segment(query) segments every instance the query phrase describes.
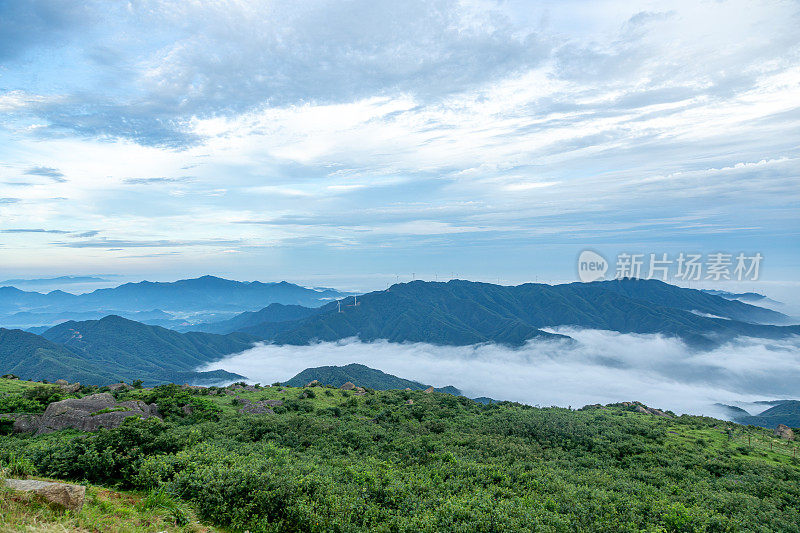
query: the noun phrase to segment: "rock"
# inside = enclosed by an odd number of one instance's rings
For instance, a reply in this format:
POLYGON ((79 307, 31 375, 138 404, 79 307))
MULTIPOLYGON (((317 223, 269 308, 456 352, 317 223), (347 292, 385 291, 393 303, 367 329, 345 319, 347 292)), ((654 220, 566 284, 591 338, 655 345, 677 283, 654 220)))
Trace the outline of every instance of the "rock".
POLYGON ((133 387, 122 382, 119 383, 113 384, 108 386, 108 389, 112 391, 125 390, 129 390, 133 387))
POLYGON ((351 382, 349 381, 345 383, 339 388, 342 390, 352 390, 356 388, 354 384, 351 382))
POLYGON ((133 416, 141 418, 159 417, 156 405, 149 405, 141 401, 129 401, 117 402, 110 393, 99 393, 77 399, 71 399, 63 400, 49 404, 40 419, 36 433, 43 434, 66 428, 73 428, 85 431, 94 431, 101 428, 116 428, 127 418, 133 416))
POLYGON ((68 509, 80 512, 84 503, 86 488, 83 486, 64 483, 60 483, 31 480, 5 479, 5 485, 14 490, 28 492, 32 492, 42 497, 48 501, 56 504, 68 509))
POLYGON ((57 385, 62 386, 67 385, 70 383, 66 380, 62 379, 59 379, 54 382, 57 385))
POLYGON ((407 405, 413 405, 414 403, 413 399, 409 399, 405 402, 406 404, 407 405))
POLYGON ((75 393, 79 391, 82 385, 78 382, 75 383, 66 385, 60 387, 62 392, 66 394, 71 394, 75 393))
POLYGON ((648 410, 643 407, 639 405, 636 405, 635 408, 635 412, 643 414, 650 414, 648 410))
POLYGON ((19 377, 13 374, 5 374, 1 376, 0 377, 2 377, 4 379, 15 380, 19 380, 19 377))
POLYGON ((423 392, 427 394, 430 394, 434 392, 434 388, 431 386, 424 390, 423 392))
POLYGON ((13 431, 16 433, 26 433, 35 431, 38 429, 41 416, 33 415, 10 413, 12 414, 6 414, 0 415, 0 419, 13 420, 13 431))
POLYGON ((323 384, 319 381, 315 379, 305 385, 307 387, 321 387, 322 385, 323 384))
POLYGON ((182 408, 182 412, 186 415, 188 416, 193 414, 194 411, 192 406, 188 405, 184 405, 182 408))
POLYGON ((774 431, 774 435, 783 439, 788 440, 794 440, 795 436, 793 430, 787 426, 783 424, 779 424, 774 431))
POLYGON ((241 391, 254 392, 258 390, 256 387, 249 385, 244 385, 239 383, 235 383, 228 386, 227 389, 230 389, 230 391, 239 390, 241 391))
POLYGON ((275 414, 273 410, 269 407, 273 406, 282 405, 283 402, 276 400, 261 400, 263 401, 252 402, 248 402, 237 411, 241 414, 275 414))

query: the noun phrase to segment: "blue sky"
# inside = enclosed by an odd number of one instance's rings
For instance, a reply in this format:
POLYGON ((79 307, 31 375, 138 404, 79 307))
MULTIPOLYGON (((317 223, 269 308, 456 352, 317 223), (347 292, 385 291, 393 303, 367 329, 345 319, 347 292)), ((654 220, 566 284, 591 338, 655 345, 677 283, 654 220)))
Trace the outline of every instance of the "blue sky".
POLYGON ((587 247, 612 258, 618 253, 763 253, 763 282, 798 282, 800 186, 800 3, 795 1, 579 2, 460 1, 202 2, 80 2, 0 0, 0 273, 4 278, 72 274, 116 273, 133 278, 172 279, 209 273, 240 279, 287 280, 357 289, 379 288, 397 279, 457 277, 506 282, 576 279, 575 258, 587 247))

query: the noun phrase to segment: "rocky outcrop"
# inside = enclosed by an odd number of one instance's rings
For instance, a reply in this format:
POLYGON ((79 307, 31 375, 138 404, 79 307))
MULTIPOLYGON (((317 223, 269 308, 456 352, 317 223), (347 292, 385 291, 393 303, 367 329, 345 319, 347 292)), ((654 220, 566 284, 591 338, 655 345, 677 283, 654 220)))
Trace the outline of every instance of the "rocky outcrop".
POLYGON ((339 388, 342 390, 353 390, 356 388, 354 384, 351 382, 349 381, 345 383, 339 388))
POLYGON ((74 511, 80 512, 84 503, 86 488, 83 486, 64 483, 60 483, 31 480, 5 479, 5 485, 12 490, 27 492, 31 492, 41 497, 50 502, 74 511))
POLYGON ((122 382, 118 383, 116 383, 108 386, 108 389, 112 391, 127 390, 129 390, 133 388, 133 387, 129 385, 122 382))
POLYGON ((275 414, 272 407, 280 406, 284 403, 280 400, 262 400, 254 402, 245 398, 237 397, 242 407, 237 411, 241 414, 275 414))
POLYGON ((656 416, 669 418, 673 418, 672 415, 658 409, 648 407, 640 402, 622 402, 621 404, 622 406, 641 414, 647 414, 656 416))
POLYGON ((84 431, 93 431, 103 428, 116 428, 127 418, 133 416, 141 418, 160 417, 155 404, 147 404, 141 401, 129 401, 117 402, 110 393, 100 393, 81 398, 63 400, 49 404, 42 416, 23 415, 15 417, 14 430, 18 432, 30 432, 34 431, 38 434, 44 434, 63 429, 72 428, 84 431))
POLYGON ((780 438, 787 440, 794 440, 795 436, 793 430, 787 426, 783 424, 779 424, 774 431, 774 435, 780 438))
POLYGON ((315 379, 305 385, 307 387, 321 387, 322 385, 323 384, 319 381, 315 379))
POLYGON ((16 433, 24 433, 33 432, 37 430, 39 426, 39 421, 41 417, 37 415, 20 414, 14 413, 0 415, 0 420, 13 420, 13 431, 16 433))
POLYGON ((241 391, 254 392, 259 390, 257 387, 250 385, 239 383, 235 383, 228 386, 227 389, 235 394, 235 391, 241 391))
POLYGON ((429 394, 433 393, 435 391, 433 387, 429 387, 423 391, 424 393, 429 394))

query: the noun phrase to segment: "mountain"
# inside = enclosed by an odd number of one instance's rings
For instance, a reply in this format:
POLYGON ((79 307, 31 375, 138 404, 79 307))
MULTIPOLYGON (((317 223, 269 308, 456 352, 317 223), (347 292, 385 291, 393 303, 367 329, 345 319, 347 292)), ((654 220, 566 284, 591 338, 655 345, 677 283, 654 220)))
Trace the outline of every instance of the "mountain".
MULTIPOLYGON (((209 377, 200 373, 195 373, 194 369, 208 362, 220 359, 226 355, 243 351, 251 347, 254 337, 240 333, 221 335, 197 332, 191 333, 180 333, 161 327, 148 325, 115 316, 109 316, 100 320, 77 322, 71 321, 60 324, 44 332, 41 337, 66 349, 73 359, 78 358, 89 366, 108 369, 116 375, 129 379, 141 378, 149 383, 199 379, 209 377)), ((98 383, 98 379, 86 380, 90 383, 98 383)), ((234 379, 242 376, 233 375, 234 379)))
POLYGON ((708 294, 719 296, 729 300, 736 300, 763 307, 767 305, 770 306, 780 307, 784 305, 783 303, 756 292, 733 293, 728 291, 703 289, 701 291, 708 294))
MULTIPOLYGON (((361 364, 354 363, 343 366, 324 366, 305 369, 282 385, 293 387, 301 387, 314 380, 318 381, 325 385, 331 385, 338 387, 349 381, 358 386, 380 390, 404 389, 409 388, 413 390, 426 390, 429 386, 418 382, 404 379, 361 364)), ((443 392, 455 395, 461 395, 461 390, 451 386, 433 389, 438 392, 443 392)))
POLYGON ((48 278, 16 279, 11 279, 0 281, 0 285, 6 286, 6 285, 18 287, 23 286, 56 285, 75 284, 102 283, 109 282, 110 280, 103 278, 91 276, 60 276, 48 278))
POLYGON ((795 428, 800 428, 800 401, 796 400, 785 400, 770 408, 756 415, 748 416, 742 416, 734 419, 737 423, 754 425, 774 429, 777 425, 782 424, 795 428))
POLYGON ((757 402, 759 403, 774 404, 772 407, 756 415, 752 415, 743 409, 733 406, 719 404, 726 409, 729 416, 735 422, 741 424, 758 426, 773 429, 780 424, 795 428, 800 428, 800 401, 796 400, 780 400, 771 402, 757 402))
POLYGON ((0 287, 0 324, 9 324, 10 317, 16 313, 25 312, 30 323, 16 325, 28 327, 42 324, 51 317, 36 315, 63 314, 52 318, 57 321, 64 313, 99 313, 109 310, 125 315, 132 313, 159 310, 173 319, 218 314, 229 316, 244 311, 256 311, 271 303, 317 307, 345 295, 332 289, 316 290, 285 282, 270 283, 233 281, 211 276, 168 282, 149 282, 127 283, 114 288, 105 288, 82 294, 72 294, 58 290, 47 293, 30 292, 11 287, 0 287))
POLYGON ((557 285, 531 284, 504 286, 459 280, 440 283, 419 281, 393 285, 389 289, 365 294, 357 299, 347 297, 339 308, 337 303, 326 304, 310 317, 289 322, 267 322, 239 330, 274 343, 302 345, 315 341, 333 341, 355 336, 365 341, 384 339, 394 342, 423 342, 448 345, 467 345, 486 342, 520 345, 532 338, 549 339, 566 338, 541 330, 558 326, 571 326, 631 333, 658 333, 679 338, 696 347, 711 347, 739 336, 778 338, 800 334, 800 326, 777 326, 758 324, 759 320, 771 321, 786 320, 785 315, 737 301, 674 286, 655 280, 624 279, 611 281, 557 285))
POLYGON ((120 381, 121 375, 114 369, 92 363, 62 346, 35 334, 16 329, 8 329, 0 328, 0 374, 14 374, 24 379, 54 381, 58 379, 64 379, 86 383, 106 384, 120 381))
POLYGON ((184 326, 178 330, 206 332, 225 334, 237 331, 246 331, 247 328, 267 323, 283 322, 300 320, 312 316, 320 311, 315 308, 311 308, 298 305, 285 305, 277 303, 273 303, 258 311, 247 311, 227 320, 207 323, 203 323, 191 326, 184 326))

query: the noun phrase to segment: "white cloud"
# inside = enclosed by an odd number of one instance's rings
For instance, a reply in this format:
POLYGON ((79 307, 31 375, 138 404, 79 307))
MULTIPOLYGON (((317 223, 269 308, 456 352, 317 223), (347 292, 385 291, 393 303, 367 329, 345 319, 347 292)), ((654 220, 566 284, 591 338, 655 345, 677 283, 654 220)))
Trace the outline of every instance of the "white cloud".
POLYGON ((287 380, 305 368, 327 365, 343 365, 356 362, 405 378, 437 386, 454 385, 470 397, 485 396, 531 404, 579 407, 586 404, 638 400, 650 405, 685 413, 725 415, 714 403, 730 404, 769 399, 797 397, 796 383, 800 375, 800 339, 776 342, 744 338, 707 352, 693 352, 679 341, 657 335, 638 335, 560 327, 557 331, 577 339, 575 343, 532 341, 518 350, 490 344, 468 347, 436 346, 422 343, 398 344, 382 341, 365 344, 354 339, 303 346, 262 345, 206 366, 205 370, 221 368, 247 376, 251 382, 269 383, 287 380))

